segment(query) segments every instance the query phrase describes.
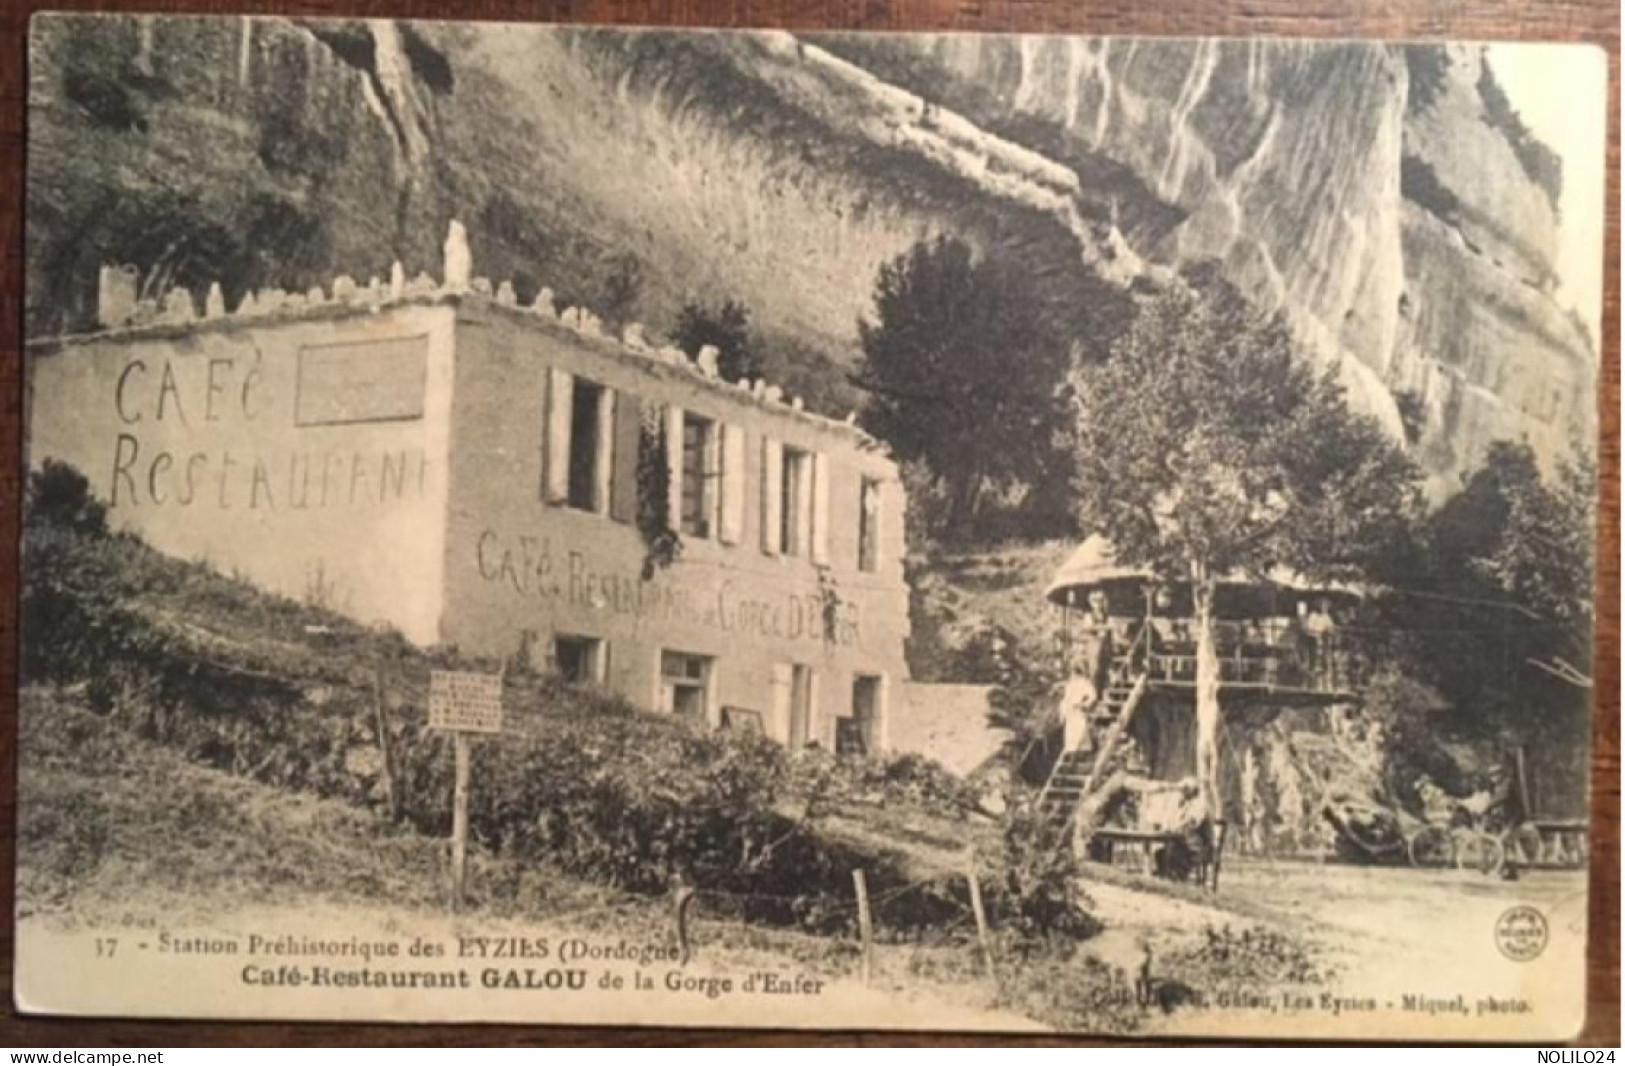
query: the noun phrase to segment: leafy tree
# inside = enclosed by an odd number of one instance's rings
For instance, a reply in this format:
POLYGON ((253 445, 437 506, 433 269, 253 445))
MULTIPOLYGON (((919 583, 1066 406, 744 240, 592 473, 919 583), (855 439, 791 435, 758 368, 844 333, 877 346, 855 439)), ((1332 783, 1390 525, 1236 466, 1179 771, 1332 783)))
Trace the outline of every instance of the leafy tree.
POLYGON ((30 526, 54 526, 97 537, 107 532, 107 507, 94 497, 87 478, 72 464, 46 457, 41 469, 28 472, 25 493, 25 512, 30 526))
POLYGON ((1596 465, 1588 453, 1561 463, 1551 484, 1541 478, 1527 446, 1519 444, 1517 466, 1521 477, 1502 479, 1507 503, 1506 523, 1498 542, 1487 555, 1476 561, 1478 569, 1506 594, 1545 618, 1564 624, 1582 644, 1582 654, 1589 655, 1593 614, 1596 465))
POLYGON ((854 382, 869 394, 859 418, 866 429, 887 442, 900 461, 922 460, 944 483, 948 499, 943 520, 948 529, 960 529, 979 515, 990 485, 1013 482, 1034 485, 1051 463, 1054 437, 1067 422, 1062 388, 1071 357, 1070 345, 1056 338, 1030 278, 1004 257, 976 257, 968 243, 946 235, 916 246, 880 270, 875 295, 877 319, 859 321, 863 357, 854 382))
POLYGON ((1144 299, 1134 320, 1103 363, 1080 371, 1076 385, 1076 514, 1083 531, 1103 533, 1126 565, 1141 565, 1192 589, 1197 643, 1196 696, 1198 778, 1209 814, 1220 811, 1217 788, 1218 664, 1213 627, 1214 594, 1221 577, 1238 571, 1261 578, 1279 563, 1321 580, 1355 577, 1402 536, 1419 503, 1416 468, 1373 419, 1350 412, 1334 368, 1317 375, 1306 364, 1281 318, 1258 313, 1211 265, 1202 265, 1144 299))
MULTIPOLYGON (((1522 443, 1496 442, 1457 492, 1419 525, 1411 558, 1381 579, 1389 588, 1369 605, 1370 623, 1380 634, 1387 658, 1407 675, 1439 692, 1444 708, 1423 714, 1429 730, 1527 752, 1531 779, 1546 782, 1545 794, 1530 797, 1537 806, 1584 809, 1584 746, 1590 719, 1595 472, 1590 457, 1570 458, 1544 474, 1534 452, 1522 443)), ((1448 775, 1429 770, 1431 776, 1450 787, 1448 775)))
POLYGON ((691 358, 696 358, 703 347, 709 345, 717 348, 719 376, 725 380, 736 381, 742 378, 760 378, 763 373, 762 359, 757 349, 759 345, 751 327, 749 310, 743 304, 729 298, 714 308, 702 303, 690 302, 681 307, 672 341, 691 358))
POLYGON ((1502 441, 1491 444, 1480 467, 1467 479, 1461 492, 1446 502, 1426 526, 1426 568, 1418 584, 1443 598, 1445 610, 1458 611, 1461 605, 1474 605, 1482 622, 1488 604, 1518 617, 1507 622, 1526 632, 1522 641, 1526 651, 1562 658, 1570 672, 1576 662, 1589 661, 1593 611, 1596 469, 1589 455, 1562 461, 1550 479, 1543 475, 1534 452, 1525 444, 1502 441))
POLYGON ((1472 661, 1528 662, 1579 688, 1587 687, 1593 618, 1595 467, 1590 457, 1568 458, 1548 479, 1528 445, 1502 441, 1490 445, 1482 464, 1466 481, 1461 492, 1446 502, 1426 525, 1425 574, 1414 584, 1429 594, 1410 610, 1411 627, 1427 635, 1421 654, 1454 702, 1483 711, 1518 712, 1502 705, 1511 695, 1503 677, 1487 677, 1472 661), (1503 691, 1491 693, 1480 691, 1492 681, 1503 691))

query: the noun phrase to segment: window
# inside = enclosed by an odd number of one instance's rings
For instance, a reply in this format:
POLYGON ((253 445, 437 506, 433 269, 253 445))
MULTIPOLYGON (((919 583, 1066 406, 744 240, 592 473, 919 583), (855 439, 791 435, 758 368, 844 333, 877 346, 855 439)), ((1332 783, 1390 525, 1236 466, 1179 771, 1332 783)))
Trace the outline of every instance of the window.
POLYGON ((811 457, 809 453, 786 446, 782 454, 781 482, 782 488, 778 552, 787 556, 806 555, 811 514, 811 457))
POLYGON ((600 496, 600 437, 607 428, 601 424, 600 412, 604 402, 605 390, 600 386, 578 378, 574 383, 572 403, 568 469, 568 505, 576 509, 596 512, 602 509, 603 503, 600 496))
POLYGON ((554 659, 556 671, 562 680, 571 684, 603 683, 605 679, 604 664, 604 641, 595 638, 565 635, 558 635, 554 642, 554 659))
POLYGON ((861 571, 874 572, 878 570, 879 547, 880 483, 876 479, 864 477, 861 482, 859 517, 858 566, 861 571))
POLYGON ((574 376, 557 368, 549 368, 545 412, 543 459, 543 500, 548 503, 601 514, 614 511, 623 522, 631 520, 625 513, 625 491, 616 492, 612 502, 611 481, 625 481, 633 473, 627 469, 637 456, 624 444, 638 415, 638 405, 631 396, 617 396, 615 390, 574 376))
POLYGON ((762 549, 766 554, 794 557, 810 557, 815 564, 827 564, 829 553, 830 472, 827 457, 822 454, 795 448, 764 435, 762 451, 762 549))
POLYGON ((864 753, 875 753, 878 749, 878 740, 882 678, 874 675, 854 675, 852 691, 852 718, 857 723, 856 731, 861 738, 864 753))
POLYGON ((816 716, 817 690, 815 671, 809 665, 790 663, 774 663, 771 672, 771 736, 793 748, 802 748, 817 740, 819 735, 816 716))
POLYGON ((662 706, 665 711, 697 723, 708 722, 708 692, 712 660, 707 657, 664 650, 661 655, 661 678, 662 706))
POLYGON ((791 669, 787 739, 788 745, 793 748, 805 747, 814 737, 813 704, 813 672, 809 666, 794 663, 791 669))
POLYGON ((718 472, 716 423, 691 412, 684 412, 682 430, 682 465, 680 531, 684 535, 702 538, 712 537, 717 507, 718 472))

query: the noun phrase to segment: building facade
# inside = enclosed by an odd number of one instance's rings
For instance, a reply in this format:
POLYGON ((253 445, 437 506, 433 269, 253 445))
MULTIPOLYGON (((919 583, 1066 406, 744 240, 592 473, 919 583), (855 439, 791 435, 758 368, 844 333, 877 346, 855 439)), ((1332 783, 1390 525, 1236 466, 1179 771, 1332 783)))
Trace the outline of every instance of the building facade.
POLYGON ((30 464, 67 460, 87 475, 115 521, 169 554, 200 559, 270 590, 400 629, 411 640, 531 664, 708 726, 759 730, 786 744, 887 749, 889 707, 907 679, 908 594, 903 575, 903 496, 895 464, 855 426, 813 415, 761 382, 722 382, 711 359, 645 345, 635 327, 618 340, 603 335, 592 315, 573 308, 556 317, 546 295, 529 309, 481 284, 393 286, 336 284, 333 298, 261 299, 234 314, 194 319, 190 300, 100 334, 30 343, 28 386, 30 464), (682 547, 668 566, 651 562, 651 545, 661 527, 677 533, 682 547))

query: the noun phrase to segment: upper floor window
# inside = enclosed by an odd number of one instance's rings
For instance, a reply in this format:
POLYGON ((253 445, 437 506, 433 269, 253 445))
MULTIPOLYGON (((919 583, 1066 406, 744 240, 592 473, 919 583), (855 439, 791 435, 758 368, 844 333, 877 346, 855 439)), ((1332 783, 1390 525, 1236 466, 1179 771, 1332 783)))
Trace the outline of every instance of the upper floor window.
POLYGON ((713 537, 717 509, 719 476, 717 423, 690 412, 684 412, 682 423, 682 458, 680 531, 683 535, 701 538, 713 537))
POLYGON ((810 453, 786 446, 783 450, 780 474, 782 501, 779 529, 778 551, 785 556, 799 556, 807 554, 810 539, 812 463, 810 453))
POLYGON ((828 460, 824 455, 785 444, 764 436, 762 454, 762 549, 766 554, 810 558, 815 564, 828 562, 830 480, 828 460))
POLYGON ((601 423, 601 409, 605 406, 606 390, 600 385, 581 379, 574 381, 569 448, 567 504, 572 508, 596 512, 604 507, 600 485, 601 437, 606 436, 608 427, 601 423))
POLYGON ((634 509, 639 407, 635 397, 553 367, 548 373, 543 450, 543 500, 596 514, 610 514, 620 521, 631 521, 634 509))

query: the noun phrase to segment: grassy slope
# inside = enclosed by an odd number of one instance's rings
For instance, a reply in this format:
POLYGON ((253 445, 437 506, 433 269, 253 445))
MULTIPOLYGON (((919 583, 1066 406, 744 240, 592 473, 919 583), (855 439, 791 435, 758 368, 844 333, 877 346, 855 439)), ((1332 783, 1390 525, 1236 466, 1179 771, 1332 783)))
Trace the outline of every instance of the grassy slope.
MULTIPOLYGON (((269 915, 270 924, 320 914, 344 925, 437 929, 445 924, 445 841, 387 820, 377 802, 320 798, 301 786, 265 783, 186 747, 147 740, 122 711, 92 712, 85 686, 33 685, 21 697, 17 916, 55 926, 193 924, 200 928, 269 915)), ((297 604, 268 597, 193 564, 168 560, 130 539, 107 542, 134 611, 173 633, 180 647, 227 665, 288 676, 303 693, 298 714, 318 713, 352 732, 370 727, 370 676, 356 677, 355 663, 388 654, 401 685, 445 654, 427 654, 297 604)), ((1022 1015, 1069 1028, 1123 1030, 1141 1023, 1120 998, 1128 957, 1103 942, 1087 955, 1034 956, 992 983, 981 974, 969 915, 907 934, 882 928, 872 989, 882 1000, 924 1001, 949 1007, 968 1024, 1022 1025, 1022 1015)), ((669 899, 626 894, 538 862, 476 847, 471 857, 472 908, 466 917, 483 927, 590 932, 656 943, 671 936, 669 899)), ((926 798, 904 799, 871 778, 868 783, 826 799, 813 831, 857 855, 883 856, 901 881, 880 882, 879 910, 960 876, 966 843, 995 844, 993 826, 973 824, 926 798)), ((703 965, 734 973, 789 966, 837 980, 854 975, 859 956, 850 934, 818 935, 739 921, 734 905, 703 892, 693 926, 703 965)), ((1023 620, 1024 583, 1046 578, 1054 550, 1036 549, 954 562, 966 607, 1014 628, 1023 620)), ((279 751, 303 733, 260 738, 279 751)), ((1148 897, 1128 891, 1125 906, 1140 908, 1148 897)), ((546 730, 553 709, 526 725, 546 730)), ((395 706, 393 714, 421 714, 421 707, 395 706)), ((176 707, 179 716, 220 712, 176 707)), ((650 730, 670 729, 668 722, 649 720, 650 730)))
MULTIPOLYGON (((42 519, 31 526, 24 547, 32 584, 25 612, 55 611, 55 621, 37 616, 28 646, 44 641, 53 649, 29 673, 51 668, 74 695, 62 698, 41 687, 31 690, 25 710, 51 727, 25 729, 20 752, 27 776, 94 773, 108 779, 94 788, 84 777, 43 781, 34 795, 82 805, 97 815, 88 824, 104 825, 115 809, 141 807, 152 780, 166 777, 144 759, 131 764, 120 754, 139 737, 162 742, 152 755, 178 767, 190 761, 280 788, 288 802, 317 803, 300 792, 350 801, 319 806, 350 835, 372 836, 366 811, 381 807, 373 666, 377 663, 398 755, 421 734, 428 671, 434 667, 494 669, 496 664, 463 660, 450 649, 417 650, 390 632, 369 629, 327 612, 257 590, 196 563, 167 558, 132 537, 81 535, 53 528, 42 519), (110 619, 119 631, 139 634, 139 645, 116 644, 137 671, 98 697, 98 681, 116 672, 97 657, 103 644, 63 647, 110 619), (215 679, 270 678, 275 691, 224 689, 215 679), (92 771, 82 760, 81 744, 98 753, 92 771), (166 684, 153 699, 154 669, 166 684), (63 604, 81 604, 79 612, 61 613, 63 604)), ((807 816, 806 786, 818 789, 816 834, 857 854, 878 856, 910 879, 960 871, 964 846, 991 833, 990 824, 967 828, 963 815, 924 796, 903 798, 880 761, 832 793, 819 786, 830 757, 808 752, 794 758, 779 801, 793 822, 807 816)), ((519 731, 545 737, 568 725, 581 744, 614 749, 633 736, 668 747, 685 733, 666 716, 628 716, 626 704, 604 693, 561 686, 549 678, 509 672, 504 699, 519 731)), ((150 816, 172 820, 192 809, 213 810, 223 819, 251 818, 253 785, 224 776, 196 803, 165 804, 150 816)), ((243 881, 278 884, 287 856, 245 854, 243 881)), ((360 869, 348 872, 354 897, 364 898, 381 887, 377 878, 360 869)), ((72 874, 71 857, 46 855, 44 867, 72 874)), ((59 837, 73 839, 72 816, 55 811, 59 837)), ((186 825, 166 823, 158 837, 185 839, 186 825)), ((630 748, 620 755, 610 751, 606 768, 643 754, 630 748)), ((331 865, 314 854, 297 866, 324 871, 331 865)), ((394 856, 385 866, 413 865, 407 856, 394 856)), ((51 833, 36 837, 49 854, 51 833)), ((326 893, 340 886, 308 885, 326 893)))
MULTIPOLYGON (((446 846, 346 803, 278 789, 193 764, 174 752, 140 739, 87 710, 74 694, 37 687, 24 690, 20 704, 21 746, 18 816, 18 917, 40 915, 87 920, 128 907, 132 901, 226 911, 243 904, 325 902, 361 905, 381 900, 411 908, 439 907, 445 897, 446 846)), ((607 893, 559 875, 488 859, 477 872, 490 897, 481 904, 502 913, 520 910, 540 914, 606 897, 607 893)))
MULTIPOLYGON (((24 690, 20 706, 21 739, 28 754, 19 774, 17 918, 59 928, 221 928, 251 920, 273 928, 318 917, 357 929, 444 930, 446 926, 446 843, 391 824, 381 816, 341 802, 288 792, 195 765, 172 751, 140 739, 86 709, 76 695, 38 686, 24 690)), ((471 919, 482 930, 534 934, 538 929, 665 944, 672 938, 669 900, 632 897, 558 872, 476 851, 470 858, 471 919)), ((978 976, 974 952, 961 937, 932 944, 881 944, 877 950, 872 991, 878 1002, 932 1003, 968 1024, 1022 1029, 1029 1021, 998 1010, 998 988, 978 976)), ((691 927, 700 967, 734 974, 787 968, 837 981, 855 976, 861 956, 854 941, 744 924, 709 912, 702 899, 691 927)))

